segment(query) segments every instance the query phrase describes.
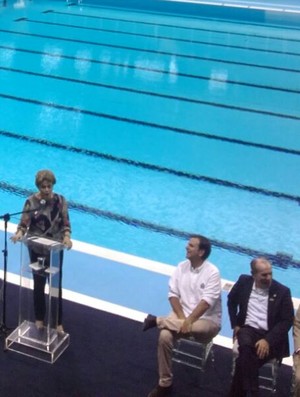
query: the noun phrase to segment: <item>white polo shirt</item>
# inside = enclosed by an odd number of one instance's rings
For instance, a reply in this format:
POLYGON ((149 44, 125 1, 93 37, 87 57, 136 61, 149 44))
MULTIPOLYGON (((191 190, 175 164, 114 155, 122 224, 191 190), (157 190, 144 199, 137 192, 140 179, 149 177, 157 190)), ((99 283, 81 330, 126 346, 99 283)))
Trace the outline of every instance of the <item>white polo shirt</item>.
POLYGON ((197 269, 193 269, 189 260, 185 260, 178 265, 172 275, 169 282, 169 290, 168 297, 177 297, 182 305, 183 311, 186 316, 190 315, 201 300, 205 300, 209 305, 208 310, 203 314, 201 318, 210 320, 219 326, 221 326, 221 317, 222 313, 221 298, 221 282, 220 273, 217 267, 208 261, 204 261, 202 265, 197 269))

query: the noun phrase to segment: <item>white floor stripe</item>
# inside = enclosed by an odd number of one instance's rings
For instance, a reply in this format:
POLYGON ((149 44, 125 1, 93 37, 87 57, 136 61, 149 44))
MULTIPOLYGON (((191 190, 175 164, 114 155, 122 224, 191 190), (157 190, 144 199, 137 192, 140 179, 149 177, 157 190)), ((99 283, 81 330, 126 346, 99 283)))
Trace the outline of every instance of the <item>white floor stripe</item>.
MULTIPOLYGON (((72 302, 90 307, 95 309, 100 310, 123 317, 142 323, 147 314, 147 313, 131 309, 126 307, 102 300, 88 296, 69 290, 63 289, 63 298, 72 302)), ((232 339, 221 335, 217 335, 214 339, 214 344, 230 349, 232 348, 232 339)), ((12 284, 19 285, 20 281, 20 277, 16 275, 11 273, 7 273, 7 281, 12 284)), ((292 367, 293 363, 292 356, 283 359, 283 363, 292 367)), ((0 271, 0 277, 3 278, 3 271, 0 271)))

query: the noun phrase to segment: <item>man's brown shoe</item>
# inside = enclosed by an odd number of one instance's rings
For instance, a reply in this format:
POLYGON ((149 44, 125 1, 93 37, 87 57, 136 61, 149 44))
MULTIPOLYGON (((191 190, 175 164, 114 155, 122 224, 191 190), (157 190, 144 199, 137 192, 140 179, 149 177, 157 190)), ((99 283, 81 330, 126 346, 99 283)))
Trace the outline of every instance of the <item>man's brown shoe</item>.
POLYGON ((170 397, 171 395, 172 390, 172 386, 164 387, 163 387, 159 385, 153 389, 148 395, 148 397, 170 397))
POLYGON ((145 331, 149 329, 157 326, 157 322, 156 321, 157 317, 150 314, 148 314, 148 315, 145 319, 143 325, 143 331, 145 331))

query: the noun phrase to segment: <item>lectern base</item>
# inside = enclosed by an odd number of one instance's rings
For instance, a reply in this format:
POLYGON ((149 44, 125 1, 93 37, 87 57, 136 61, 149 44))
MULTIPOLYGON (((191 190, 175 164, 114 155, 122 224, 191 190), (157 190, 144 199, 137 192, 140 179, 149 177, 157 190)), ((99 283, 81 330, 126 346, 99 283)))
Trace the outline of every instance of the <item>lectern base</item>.
POLYGON ((5 345, 6 343, 6 349, 11 350, 16 352, 51 364, 55 362, 65 350, 69 346, 70 338, 69 334, 65 333, 59 333, 54 329, 45 327, 39 330, 33 322, 25 321, 20 325, 6 338, 5 345))

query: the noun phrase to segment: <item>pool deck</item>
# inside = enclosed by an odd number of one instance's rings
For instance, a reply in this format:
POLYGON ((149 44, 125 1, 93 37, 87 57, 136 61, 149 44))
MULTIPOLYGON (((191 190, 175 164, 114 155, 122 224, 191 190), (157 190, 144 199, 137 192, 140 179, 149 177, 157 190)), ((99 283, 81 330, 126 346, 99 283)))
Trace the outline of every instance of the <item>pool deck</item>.
MULTIPOLYGON (((192 4, 206 6, 233 8, 239 8, 249 10, 261 10, 285 12, 300 12, 300 5, 298 0, 152 0, 142 3, 138 0, 126 0, 126 4, 121 0, 102 0, 100 3, 99 0, 79 0, 77 4, 97 4, 100 6, 106 5, 113 6, 123 6, 127 7, 131 4, 137 7, 152 7, 153 9, 160 8, 164 2, 164 5, 174 5, 175 2, 183 5, 192 4)), ((77 1, 67 0, 68 3, 77 3, 77 1)))
POLYGON ((183 1, 183 2, 200 4, 220 6, 229 7, 234 7, 247 9, 266 10, 274 10, 282 12, 300 12, 300 6, 298 0, 265 0, 267 1, 259 0, 200 0, 167 0, 170 1, 183 1))
POLYGON ((298 0, 237 0, 148 0, 150 1, 132 0, 102 0, 100 3, 99 0, 67 0, 67 4, 72 5, 76 5, 105 7, 120 9, 124 8, 139 11, 187 15, 202 18, 227 19, 255 23, 263 23, 279 25, 285 25, 299 27, 300 7, 298 0))
MULTIPOLYGON (((63 297, 70 301, 137 321, 142 322, 148 312, 157 315, 165 315, 170 309, 167 298, 168 280, 175 267, 168 264, 161 263, 81 242, 73 239, 73 249, 65 253, 63 276, 63 297)), ((12 244, 9 239, 10 235, 16 230, 16 225, 8 223, 7 231, 8 235, 7 281, 16 285, 20 282, 19 270, 20 256, 20 244, 12 244)), ((220 333, 214 340, 216 344, 228 348, 232 348, 231 331, 226 304, 228 291, 234 282, 222 279, 222 296, 223 314, 222 329, 220 333)), ((4 226, 0 225, 0 242, 4 247, 4 226)), ((295 310, 300 303, 300 299, 293 298, 295 310)), ((292 365, 292 356, 284 360, 285 364, 292 365)), ((3 279, 3 267, 1 262, 0 278, 3 279)))

